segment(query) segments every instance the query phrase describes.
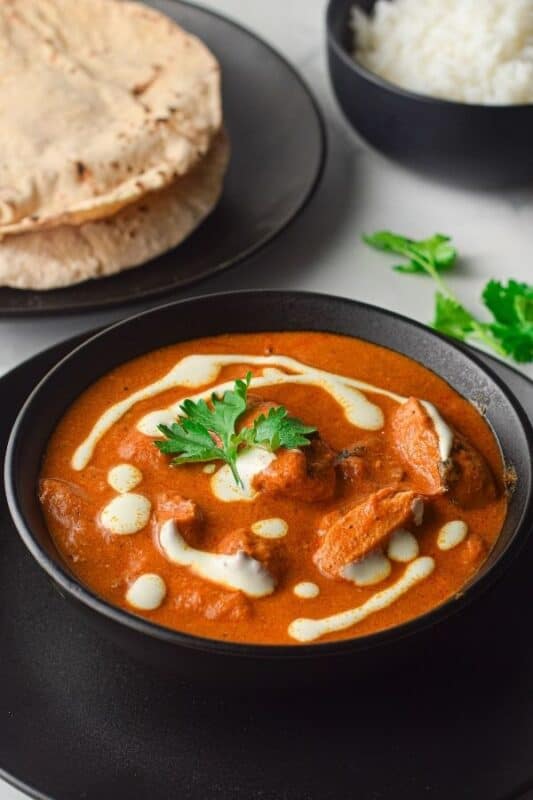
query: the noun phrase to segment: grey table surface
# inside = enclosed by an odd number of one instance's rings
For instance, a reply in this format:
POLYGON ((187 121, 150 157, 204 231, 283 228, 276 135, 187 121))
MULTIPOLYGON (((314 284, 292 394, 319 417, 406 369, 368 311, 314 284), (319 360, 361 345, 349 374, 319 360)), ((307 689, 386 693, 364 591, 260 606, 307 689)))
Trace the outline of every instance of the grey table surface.
MULTIPOLYGON (((325 0, 213 0, 204 3, 256 32, 284 54, 298 68, 317 97, 327 122, 329 154, 322 184, 308 208, 272 246, 253 259, 180 295, 243 288, 303 289, 342 295, 385 307, 426 323, 432 317, 434 288, 426 279, 405 277, 392 272, 383 256, 369 251, 360 243, 360 234, 382 228, 395 229, 416 237, 439 231, 452 234, 463 257, 449 282, 469 306, 482 313, 478 297, 487 278, 533 280, 533 187, 494 192, 479 192, 438 184, 400 168, 365 146, 348 127, 336 106, 327 75, 324 42, 325 0)), ((40 319, 0 319, 0 375, 42 349, 69 336, 114 321, 143 308, 138 306, 102 313, 40 319)), ((15 800, 25 796, 0 781, 0 800, 15 800)), ((521 371, 533 378, 533 366, 522 367, 521 371)))

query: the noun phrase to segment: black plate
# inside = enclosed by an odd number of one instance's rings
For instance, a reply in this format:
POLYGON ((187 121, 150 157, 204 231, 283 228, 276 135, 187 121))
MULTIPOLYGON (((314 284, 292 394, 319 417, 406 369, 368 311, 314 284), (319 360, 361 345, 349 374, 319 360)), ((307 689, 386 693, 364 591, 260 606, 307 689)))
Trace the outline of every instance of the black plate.
POLYGON ((105 279, 89 281, 72 287, 46 292, 39 292, 0 288, 0 315, 17 315, 82 312, 136 302, 172 293, 236 264, 270 242, 302 209, 318 184, 325 156, 324 126, 315 101, 300 77, 284 58, 256 36, 238 25, 206 9, 171 0, 152 0, 151 4, 200 37, 211 49, 222 65, 224 113, 232 147, 231 159, 222 197, 216 209, 194 234, 178 247, 142 266, 105 279))
MULTIPOLYGON (((21 543, 1 502, 0 516, 0 774, 32 796, 57 800, 147 800, 167 800, 174 796, 189 800, 374 800, 505 800, 527 796, 533 774, 533 640, 530 617, 533 600, 533 539, 503 580, 453 621, 454 656, 436 666, 428 656, 387 677, 335 691, 335 680, 312 694, 246 696, 242 701, 179 686, 175 681, 154 677, 83 623, 75 609, 61 600, 21 543), (457 647, 463 642, 464 657, 457 658, 457 647)), ((80 336, 40 354, 0 379, 0 445, 2 449, 20 404, 43 374, 81 340, 80 336)), ((533 421, 533 384, 514 371, 487 357, 487 362, 523 403, 533 421)))

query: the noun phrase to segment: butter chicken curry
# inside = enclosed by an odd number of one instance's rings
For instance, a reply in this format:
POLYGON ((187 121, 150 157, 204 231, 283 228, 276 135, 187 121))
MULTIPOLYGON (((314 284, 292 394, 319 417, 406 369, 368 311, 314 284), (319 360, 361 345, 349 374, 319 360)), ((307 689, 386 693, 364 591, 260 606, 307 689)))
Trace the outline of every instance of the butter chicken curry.
POLYGON ((458 592, 483 563, 498 536, 506 514, 502 459, 496 440, 480 413, 438 376, 405 356, 360 340, 327 333, 287 332, 219 336, 181 343, 151 353, 116 368, 84 392, 63 417, 51 439, 44 460, 39 490, 46 521, 60 554, 79 579, 107 601, 167 627, 210 638, 257 643, 298 643, 350 638, 397 625, 430 610, 458 592))

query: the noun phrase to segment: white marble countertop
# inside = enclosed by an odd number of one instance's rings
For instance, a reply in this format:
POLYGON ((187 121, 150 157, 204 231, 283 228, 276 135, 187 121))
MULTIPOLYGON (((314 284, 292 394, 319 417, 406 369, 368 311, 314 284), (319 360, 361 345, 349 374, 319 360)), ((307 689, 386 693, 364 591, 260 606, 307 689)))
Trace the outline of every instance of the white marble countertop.
MULTIPOLYGON (((224 0, 205 0, 206 4, 247 26, 280 50, 301 72, 314 91, 328 123, 329 156, 322 184, 304 214, 269 248, 255 259, 190 290, 187 294, 242 288, 271 288, 304 289, 347 296, 389 308, 425 323, 432 319, 434 287, 429 280, 400 276, 389 270, 387 258, 370 251, 360 243, 360 234, 386 227, 416 237, 439 231, 452 234, 463 258, 449 282, 468 306, 482 313, 478 298, 488 278, 533 280, 533 189, 483 193, 443 186, 416 176, 384 159, 360 142, 340 115, 328 83, 324 46, 324 22, 325 0, 224 0)), ((0 374, 38 351, 66 337, 126 316, 130 311, 120 309, 112 312, 60 318, 0 320, 0 374)), ((0 782, 0 800, 14 800, 24 795, 0 782)), ((521 369, 533 378, 533 365, 521 369)), ((135 305, 131 313, 143 308, 135 305)))

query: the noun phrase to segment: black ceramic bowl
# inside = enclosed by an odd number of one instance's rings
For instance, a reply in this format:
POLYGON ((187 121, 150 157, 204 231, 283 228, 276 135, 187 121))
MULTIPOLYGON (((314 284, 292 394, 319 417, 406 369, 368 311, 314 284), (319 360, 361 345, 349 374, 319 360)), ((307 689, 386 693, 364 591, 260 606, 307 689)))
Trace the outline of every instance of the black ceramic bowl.
POLYGON ((219 294, 175 302, 129 318, 94 336, 57 364, 37 386, 22 409, 13 428, 6 455, 5 482, 10 511, 24 543, 61 592, 105 632, 139 658, 190 679, 202 678, 217 684, 298 684, 347 675, 393 662, 399 657, 414 657, 417 641, 427 650, 426 631, 434 638, 435 624, 461 608, 503 572, 524 541, 533 522, 532 463, 532 430, 519 404, 494 375, 482 364, 430 330, 387 311, 344 299, 307 293, 266 291, 219 294), (394 349, 416 359, 446 379, 459 392, 486 410, 486 417, 498 437, 506 462, 515 468, 518 478, 504 529, 490 557, 461 596, 412 621, 392 629, 348 641, 298 646, 257 646, 216 641, 175 632, 111 606, 78 582, 55 552, 41 512, 36 489, 44 448, 60 417, 82 391, 109 370, 130 359, 176 341, 221 333, 265 330, 326 330, 354 336, 394 349))
POLYGON ((351 125, 373 146, 408 166, 435 175, 448 181, 458 181, 480 187, 492 187, 526 183, 533 175, 533 105, 503 106, 472 105, 437 99, 407 91, 382 79, 354 61, 351 55, 353 48, 353 34, 349 26, 351 8, 356 5, 369 12, 376 0, 330 0, 327 12, 327 43, 330 77, 338 102, 351 125))

